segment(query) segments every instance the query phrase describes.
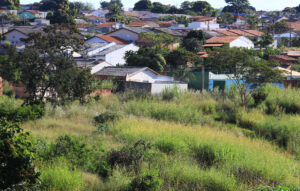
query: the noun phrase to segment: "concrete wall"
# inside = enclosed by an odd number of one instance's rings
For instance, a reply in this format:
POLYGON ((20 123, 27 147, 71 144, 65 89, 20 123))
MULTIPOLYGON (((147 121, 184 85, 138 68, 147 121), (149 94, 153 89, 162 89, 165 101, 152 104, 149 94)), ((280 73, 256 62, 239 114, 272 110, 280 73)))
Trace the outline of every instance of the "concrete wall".
POLYGON ((176 85, 179 90, 184 91, 188 90, 188 85, 183 83, 163 83, 152 83, 134 82, 126 82, 125 87, 126 91, 128 89, 138 90, 136 91, 144 91, 148 93, 155 94, 159 94, 163 92, 166 88, 174 88, 176 85))

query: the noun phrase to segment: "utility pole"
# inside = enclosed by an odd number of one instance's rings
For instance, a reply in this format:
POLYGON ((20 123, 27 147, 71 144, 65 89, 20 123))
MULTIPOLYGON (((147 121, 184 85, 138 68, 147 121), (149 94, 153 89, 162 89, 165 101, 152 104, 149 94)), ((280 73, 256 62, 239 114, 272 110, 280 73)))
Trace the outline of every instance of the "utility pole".
POLYGON ((292 45, 292 28, 290 23, 289 27, 290 25, 290 34, 289 47, 293 46, 292 45))

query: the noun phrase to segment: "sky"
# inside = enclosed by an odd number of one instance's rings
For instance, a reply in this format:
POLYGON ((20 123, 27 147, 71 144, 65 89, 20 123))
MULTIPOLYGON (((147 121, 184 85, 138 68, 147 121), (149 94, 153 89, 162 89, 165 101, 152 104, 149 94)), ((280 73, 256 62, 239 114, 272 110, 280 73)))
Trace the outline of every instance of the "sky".
MULTIPOLYGON (((285 8, 286 7, 294 7, 299 5, 300 4, 300 0, 249 0, 251 5, 255 7, 258 10, 269 10, 267 11, 274 10, 281 10, 285 8)), ((206 0, 215 8, 220 8, 225 6, 226 5, 225 0, 206 0)), ((170 4, 178 6, 185 0, 152 0, 152 2, 160 2, 164 4, 170 4)), ((80 1, 85 3, 86 2, 93 4, 94 8, 99 8, 100 3, 98 3, 102 0, 69 0, 72 1, 80 1)), ((122 4, 123 3, 125 8, 130 8, 134 6, 135 2, 139 1, 137 0, 122 0, 122 4)), ((41 0, 20 0, 22 5, 23 4, 31 3, 35 2, 39 2, 41 0)), ((194 0, 189 0, 192 1, 194 0)))

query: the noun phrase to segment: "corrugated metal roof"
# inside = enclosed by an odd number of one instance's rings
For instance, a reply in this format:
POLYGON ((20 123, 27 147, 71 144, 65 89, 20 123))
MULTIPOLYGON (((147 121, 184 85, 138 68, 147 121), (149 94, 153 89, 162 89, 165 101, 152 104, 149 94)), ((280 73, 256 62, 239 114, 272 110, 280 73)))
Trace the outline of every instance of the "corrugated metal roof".
POLYGON ((134 74, 148 69, 147 67, 138 67, 124 66, 122 67, 106 67, 96 73, 95 74, 95 75, 104 76, 109 76, 124 77, 129 76, 134 74))

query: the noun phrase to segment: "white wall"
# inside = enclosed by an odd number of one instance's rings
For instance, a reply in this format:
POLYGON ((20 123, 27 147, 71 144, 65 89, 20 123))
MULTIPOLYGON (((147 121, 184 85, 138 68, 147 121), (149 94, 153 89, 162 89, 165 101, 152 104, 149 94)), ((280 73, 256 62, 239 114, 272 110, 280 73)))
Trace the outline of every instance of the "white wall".
POLYGON ((245 37, 242 36, 237 39, 231 42, 230 45, 231 48, 234 47, 248 48, 249 49, 254 48, 254 43, 249 39, 245 37))
POLYGON ((23 38, 25 39, 29 37, 20 32, 15 30, 12 31, 6 34, 5 35, 7 39, 7 41, 8 41, 13 45, 25 45, 25 43, 20 40, 23 38))
POLYGON ((138 47, 133 44, 130 44, 122 48, 117 50, 110 53, 105 56, 105 61, 114 66, 119 65, 117 64, 122 65, 126 64, 125 58, 125 53, 130 50, 134 51, 138 51, 139 49, 139 47, 138 47))
POLYGON ((204 22, 193 22, 188 24, 188 27, 186 27, 182 25, 173 26, 170 28, 175 30, 178 29, 187 29, 202 30, 215 30, 219 29, 219 24, 209 24, 209 25, 204 22))
POLYGON ((138 34, 135 33, 127 30, 125 29, 121 29, 121 30, 111 33, 110 32, 110 36, 113 36, 118 37, 122 39, 130 42, 134 42, 138 41, 139 37, 138 34))

